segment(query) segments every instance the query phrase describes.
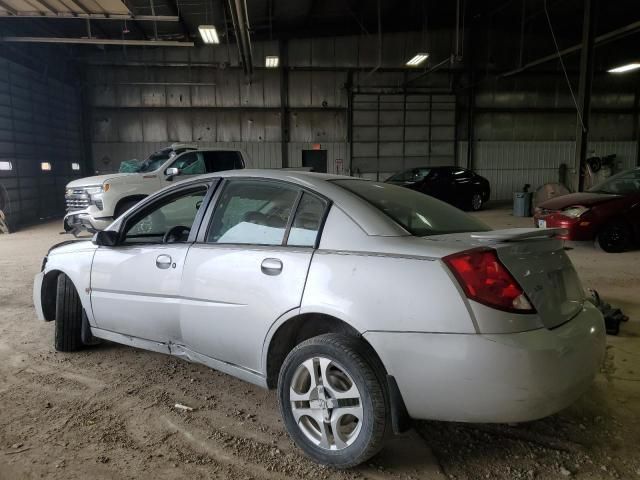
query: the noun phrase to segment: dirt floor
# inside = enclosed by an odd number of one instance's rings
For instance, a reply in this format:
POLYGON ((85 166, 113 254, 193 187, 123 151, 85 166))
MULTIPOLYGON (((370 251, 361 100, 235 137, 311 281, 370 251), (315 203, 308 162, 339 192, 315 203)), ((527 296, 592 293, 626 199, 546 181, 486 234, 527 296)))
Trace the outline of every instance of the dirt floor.
MULTIPOLYGON (((418 422, 408 434, 393 439, 383 451, 364 466, 343 472, 317 466, 305 459, 288 438, 278 414, 275 394, 214 371, 163 355, 110 344, 71 354, 57 353, 52 348, 53 324, 37 321, 31 301, 32 280, 48 247, 66 238, 59 235, 60 221, 25 229, 12 235, 0 235, 0 479, 46 478, 257 479, 373 479, 388 478, 409 479, 640 478, 640 251, 616 255, 599 252, 590 245, 577 245, 569 252, 586 286, 596 288, 606 300, 621 308, 631 317, 617 337, 608 337, 608 352, 602 371, 588 393, 570 408, 550 418, 521 425, 476 425, 418 422), (196 408, 192 413, 175 410, 175 402, 196 408)), ((493 227, 529 226, 532 220, 514 218, 505 210, 489 210, 478 215, 493 227)))

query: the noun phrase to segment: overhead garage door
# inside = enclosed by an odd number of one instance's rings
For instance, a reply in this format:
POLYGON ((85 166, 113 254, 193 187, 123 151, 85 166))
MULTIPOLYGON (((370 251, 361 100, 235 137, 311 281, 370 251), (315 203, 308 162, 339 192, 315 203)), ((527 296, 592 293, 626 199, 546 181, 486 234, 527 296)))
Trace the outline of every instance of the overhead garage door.
POLYGON ((393 173, 410 167, 437 165, 453 165, 455 160, 455 95, 395 94, 354 94, 353 101, 352 172, 370 178, 383 180, 393 173))

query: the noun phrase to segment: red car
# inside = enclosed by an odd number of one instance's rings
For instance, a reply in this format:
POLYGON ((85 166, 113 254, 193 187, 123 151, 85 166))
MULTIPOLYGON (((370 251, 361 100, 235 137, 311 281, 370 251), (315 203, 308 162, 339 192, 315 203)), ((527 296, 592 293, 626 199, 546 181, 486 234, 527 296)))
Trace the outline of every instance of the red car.
POLYGON ((595 239, 598 245, 606 252, 621 252, 627 250, 640 241, 640 166, 614 175, 585 192, 575 193, 554 198, 544 202, 536 207, 534 217, 535 225, 540 228, 562 227, 568 229, 568 234, 561 238, 574 241, 591 241, 595 239))

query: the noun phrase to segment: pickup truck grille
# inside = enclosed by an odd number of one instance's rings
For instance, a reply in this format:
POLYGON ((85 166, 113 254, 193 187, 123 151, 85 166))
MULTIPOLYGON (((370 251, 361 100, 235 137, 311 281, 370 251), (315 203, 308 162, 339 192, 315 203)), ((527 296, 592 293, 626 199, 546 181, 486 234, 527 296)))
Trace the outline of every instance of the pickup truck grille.
POLYGON ((73 189, 71 193, 65 196, 66 204, 66 208, 67 212, 85 209, 90 205, 90 201, 89 196, 84 189, 81 188, 77 189, 73 189))

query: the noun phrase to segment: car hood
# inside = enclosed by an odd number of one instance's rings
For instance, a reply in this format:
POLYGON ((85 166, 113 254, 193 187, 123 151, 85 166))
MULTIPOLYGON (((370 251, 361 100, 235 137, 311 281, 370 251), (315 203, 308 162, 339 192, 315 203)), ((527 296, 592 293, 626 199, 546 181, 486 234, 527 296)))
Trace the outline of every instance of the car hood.
POLYGON ((141 175, 137 173, 113 173, 111 174, 101 175, 86 177, 72 181, 67 184, 67 188, 93 186, 101 185, 107 181, 111 182, 116 181, 125 183, 128 181, 136 181, 140 179, 141 175))
POLYGON ((590 206, 621 198, 619 195, 587 192, 579 192, 553 198, 538 205, 541 208, 551 210, 560 210, 567 207, 579 205, 584 206, 590 206))

